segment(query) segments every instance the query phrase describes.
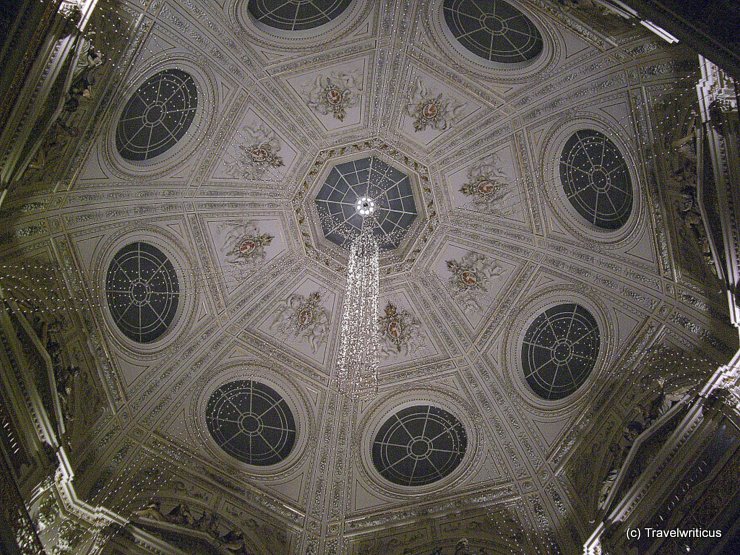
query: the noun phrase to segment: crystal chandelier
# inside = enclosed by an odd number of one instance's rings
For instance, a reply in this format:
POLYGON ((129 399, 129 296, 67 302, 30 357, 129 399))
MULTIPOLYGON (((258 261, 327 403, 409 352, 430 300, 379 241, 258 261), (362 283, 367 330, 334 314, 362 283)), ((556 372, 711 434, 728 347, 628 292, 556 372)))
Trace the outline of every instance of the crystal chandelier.
POLYGON ((361 232, 353 238, 351 242, 340 334, 340 347, 337 368, 337 386, 340 392, 354 399, 368 399, 377 394, 379 354, 378 315, 379 273, 379 245, 373 234, 373 212, 375 207, 373 201, 363 198, 357 201, 357 210, 364 218, 361 232))

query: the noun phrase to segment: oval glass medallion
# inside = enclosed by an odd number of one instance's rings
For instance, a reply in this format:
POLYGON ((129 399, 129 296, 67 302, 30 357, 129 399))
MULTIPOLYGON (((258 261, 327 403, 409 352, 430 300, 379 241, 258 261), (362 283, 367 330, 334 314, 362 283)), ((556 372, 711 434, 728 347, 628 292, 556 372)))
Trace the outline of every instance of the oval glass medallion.
POLYGON ((402 409, 385 421, 379 429, 372 446, 372 460, 376 469, 384 478, 393 483, 404 486, 421 486, 433 483, 447 476, 455 470, 463 460, 467 446, 467 436, 464 426, 455 416, 440 408, 428 405, 420 405, 402 409))
POLYGON ((586 381, 596 362, 600 347, 600 332, 597 322, 590 312, 578 304, 562 304, 550 308, 541 313, 530 325, 525 334, 521 352, 521 359, 525 379, 534 393, 545 400, 557 400, 562 399, 573 393, 586 381))
POLYGON ((178 69, 168 69, 154 75, 145 81, 128 101, 120 117, 116 130, 116 148, 123 159, 131 161, 145 161, 157 157, 170 149, 185 136, 193 121, 197 110, 198 96, 196 85, 192 75, 178 69))
POLYGON ((125 336, 138 343, 151 343, 163 335, 171 326, 177 311, 180 296, 179 283, 173 264, 163 252, 153 245, 142 242, 135 242, 124 247, 117 252, 110 263, 106 277, 105 291, 108 307, 115 324, 125 336))
POLYGON ((444 19, 451 33, 463 47, 475 55, 488 61, 503 64, 522 64, 533 60, 543 51, 543 41, 540 33, 532 21, 519 10, 504 0, 445 0, 443 6, 444 19))
POLYGON ((292 31, 308 30, 329 23, 343 13, 351 3, 351 0, 249 0, 247 9, 256 22, 276 29, 292 31))
POLYGON ((573 134, 564 145, 560 160, 560 177, 565 195, 572 206, 586 221, 601 229, 608 230, 617 230, 626 224, 632 211, 633 197, 633 188, 626 162, 616 145, 602 133, 594 130, 581 130, 573 134))
POLYGON ((209 398, 206 409, 206 421, 209 432, 218 445, 228 454, 244 463, 259 466, 274 465, 286 459, 292 450, 296 439, 296 427, 294 417, 287 403, 277 391, 262 383, 251 380, 238 380, 222 385, 209 398))

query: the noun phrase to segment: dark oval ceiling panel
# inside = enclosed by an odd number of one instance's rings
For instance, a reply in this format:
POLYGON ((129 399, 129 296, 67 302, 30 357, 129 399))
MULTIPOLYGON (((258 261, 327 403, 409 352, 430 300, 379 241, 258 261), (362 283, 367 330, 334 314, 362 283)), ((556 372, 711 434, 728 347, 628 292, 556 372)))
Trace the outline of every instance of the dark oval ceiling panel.
POLYGON ((292 31, 313 29, 330 22, 343 13, 353 0, 248 0, 248 10, 253 18, 258 22, 273 28, 292 31))
POLYGON ((597 322, 590 312, 578 304, 561 304, 545 310, 530 325, 524 337, 521 354, 524 377, 534 393, 545 400, 557 400, 562 399, 573 393, 585 382, 593 368, 598 357, 600 346, 600 332, 597 322))
POLYGON ((581 130, 572 135, 566 143, 560 158, 560 178, 566 197, 579 214, 590 223, 601 229, 614 230, 621 228, 628 220, 632 210, 633 198, 633 190, 629 172, 625 160, 616 145, 602 133, 592 130, 581 130))
POLYGON ((238 380, 226 384, 217 389, 210 397, 206 409, 206 419, 209 432, 218 445, 228 454, 244 463, 259 466, 267 466, 276 464, 284 460, 292 451, 296 437, 296 427, 294 417, 287 403, 274 389, 260 382, 249 380, 238 380))
POLYGON ((119 119, 116 134, 116 147, 122 158, 131 161, 146 161, 162 154, 171 148, 184 137, 191 125, 196 114, 198 99, 196 84, 191 75, 179 69, 169 69, 160 72, 146 80, 128 101, 119 119))
POLYGON ((461 45, 477 56, 491 62, 506 64, 529 62, 534 59, 542 52, 543 46, 542 37, 532 21, 516 8, 502 0, 445 0, 443 6, 444 19, 449 29, 461 45))
POLYGON ((420 405, 402 409, 383 423, 375 438, 372 447, 372 458, 375 468, 384 478, 393 483, 404 486, 421 486, 433 483, 447 476, 457 468, 463 459, 467 446, 467 436, 465 428, 457 418, 445 410, 430 405, 420 405))
POLYGON ((170 327, 177 311, 180 293, 178 279, 173 265, 164 253, 149 243, 136 242, 124 247, 117 252, 110 264, 107 272, 105 289, 108 306, 116 326, 129 338, 138 343, 151 343, 163 335, 170 327))

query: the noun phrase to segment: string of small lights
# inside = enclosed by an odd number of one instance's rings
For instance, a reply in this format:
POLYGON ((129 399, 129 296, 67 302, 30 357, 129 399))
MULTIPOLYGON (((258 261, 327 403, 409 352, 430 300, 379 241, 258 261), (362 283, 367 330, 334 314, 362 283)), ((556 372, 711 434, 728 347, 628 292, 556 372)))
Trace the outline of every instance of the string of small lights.
MULTIPOLYGON (((141 497, 157 495, 177 474, 167 471, 174 460, 182 460, 189 456, 179 445, 193 445, 192 439, 188 440, 185 431, 174 433, 173 448, 167 455, 159 454, 144 442, 128 442, 101 467, 106 479, 98 478, 98 482, 86 496, 87 502, 81 505, 69 498, 69 493, 64 491, 70 477, 62 464, 71 452, 70 437, 64 437, 66 455, 61 449, 49 455, 59 463, 52 466, 52 474, 40 484, 34 497, 33 505, 39 504, 38 513, 29 505, 29 512, 37 515, 38 532, 43 544, 59 553, 73 553, 99 540, 103 543, 122 530, 126 522, 120 523, 120 517, 111 517, 100 512, 101 507, 111 510, 127 519, 134 509, 140 508, 141 497)), ((81 498, 79 489, 86 482, 75 479, 71 483, 75 490, 73 494, 81 498)), ((68 428, 75 429, 75 422, 67 422, 68 428)))
POLYGON ((370 399, 376 395, 378 386, 379 346, 378 320, 379 284, 379 250, 378 243, 373 234, 372 214, 368 213, 363 222, 363 229, 351 242, 340 331, 340 342, 336 374, 338 390, 353 399, 370 399))

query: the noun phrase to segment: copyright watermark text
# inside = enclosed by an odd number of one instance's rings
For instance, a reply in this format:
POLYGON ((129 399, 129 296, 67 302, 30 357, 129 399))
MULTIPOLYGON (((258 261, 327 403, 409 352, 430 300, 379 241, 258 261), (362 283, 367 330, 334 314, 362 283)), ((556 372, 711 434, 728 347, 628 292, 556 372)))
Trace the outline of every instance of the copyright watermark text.
POLYGON ((628 539, 633 540, 639 540, 643 537, 648 539, 667 538, 722 538, 722 531, 718 529, 714 530, 701 529, 697 528, 687 529, 677 529, 665 530, 656 528, 647 527, 643 528, 627 528, 626 533, 628 539))

